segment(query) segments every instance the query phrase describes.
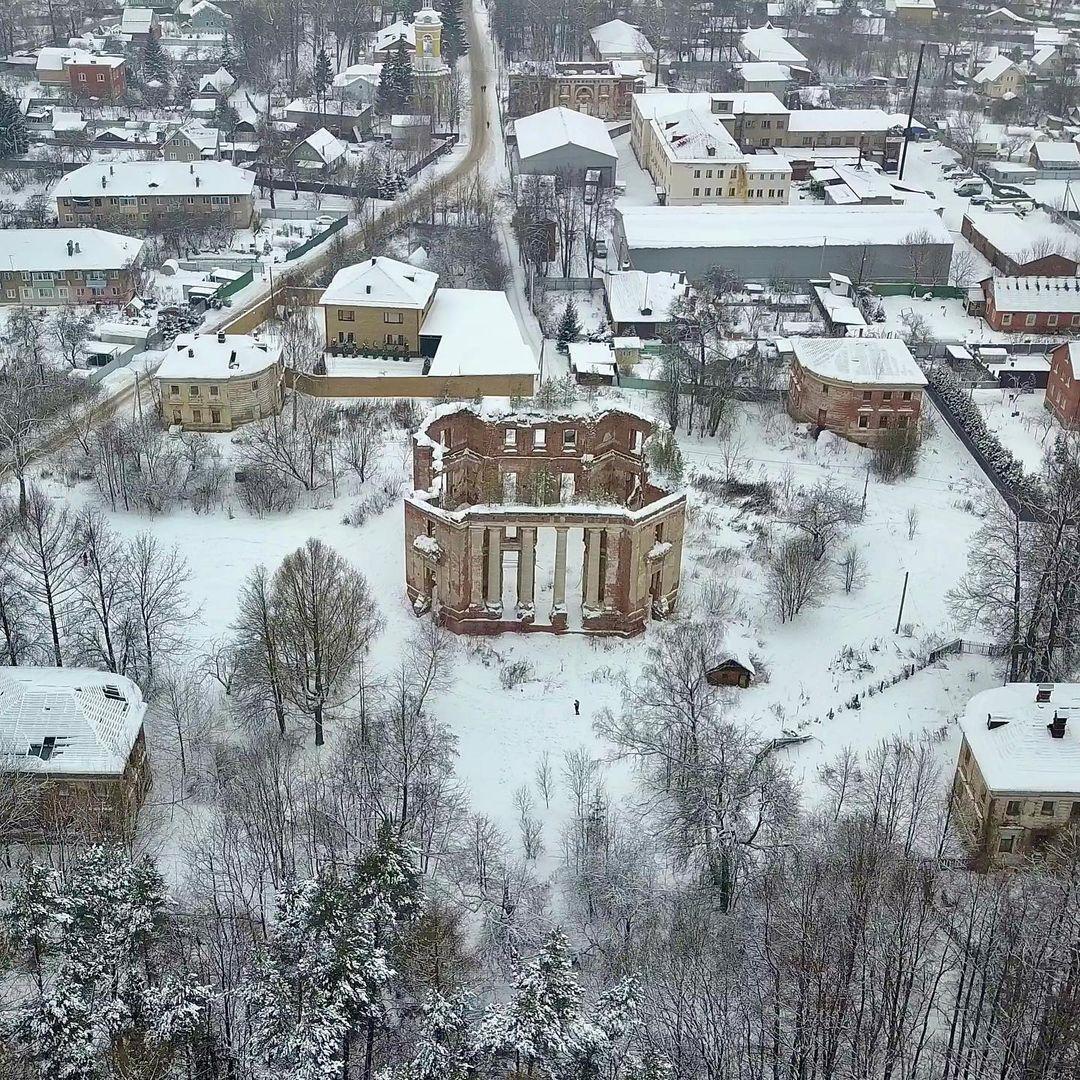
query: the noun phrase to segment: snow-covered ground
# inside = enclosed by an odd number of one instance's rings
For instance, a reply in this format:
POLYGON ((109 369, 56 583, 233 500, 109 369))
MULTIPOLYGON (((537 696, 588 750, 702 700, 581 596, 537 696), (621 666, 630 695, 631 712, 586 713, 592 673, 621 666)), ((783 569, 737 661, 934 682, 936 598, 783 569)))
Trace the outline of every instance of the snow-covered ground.
MULTIPOLYGON (((681 607, 714 603, 718 585, 728 585, 739 620, 749 627, 764 674, 757 686, 730 694, 731 715, 768 737, 794 730, 810 740, 783 752, 812 799, 817 766, 848 744, 863 748, 890 734, 926 734, 938 742, 944 767, 957 750, 951 723, 971 693, 997 682, 989 661, 965 657, 934 667, 868 698, 858 711, 842 707, 852 695, 890 677, 932 645, 957 636, 945 594, 963 569, 967 544, 979 521, 971 511, 986 491, 979 474, 943 423, 923 452, 914 478, 886 487, 867 475, 867 452, 829 436, 809 441, 777 406, 740 405, 728 440, 681 437, 689 470, 721 471, 731 459, 741 479, 766 479, 782 487, 824 482, 848 486, 858 498, 867 483, 866 517, 846 538, 862 548, 867 566, 867 581, 849 595, 836 583, 821 606, 781 626, 768 603, 760 564, 749 554, 760 520, 754 513, 691 490, 681 607), (911 571, 900 634, 894 632, 905 571, 911 571), (914 507, 919 515, 916 533, 908 540, 907 513, 914 507)), ((633 640, 537 635, 458 640, 454 684, 438 701, 437 712, 458 738, 457 772, 474 808, 513 833, 516 819, 514 791, 534 786, 535 769, 546 753, 558 776, 564 754, 582 748, 592 757, 607 760, 610 750, 594 733, 592 724, 602 709, 618 709, 622 680, 636 678, 656 628, 633 640), (503 689, 499 674, 515 660, 529 663, 532 676, 511 690, 503 689), (581 716, 574 716, 573 700, 582 702, 581 716)), ((374 647, 373 664, 387 669, 417 622, 404 591, 403 517, 400 500, 358 528, 344 521, 361 494, 355 483, 342 481, 336 499, 326 490, 287 515, 253 520, 230 497, 222 508, 198 517, 184 508, 152 519, 120 512, 107 515, 124 535, 150 530, 164 546, 176 545, 191 567, 191 655, 198 655, 228 633, 241 583, 255 565, 273 567, 312 535, 326 540, 355 564, 374 587, 385 626, 374 647)), ((387 482, 404 491, 408 475, 410 441, 398 431, 382 451, 375 486, 387 482)), ((543 815, 549 851, 570 808, 561 788, 543 815)), ((97 500, 88 482, 69 490, 50 477, 46 488, 76 505, 97 500)), ((622 768, 609 767, 612 794, 628 795, 633 781, 622 768)), ((542 595, 552 568, 538 561, 538 596, 542 595)), ((630 393, 634 406, 653 410, 657 400, 630 393)), ((232 447, 228 436, 215 436, 226 455, 232 447)))
POLYGON ((980 408, 986 420, 988 428, 1017 459, 1031 472, 1039 472, 1045 454, 1062 430, 1044 406, 1044 391, 1022 392, 1015 390, 998 390, 988 389, 972 391, 972 399, 980 408))

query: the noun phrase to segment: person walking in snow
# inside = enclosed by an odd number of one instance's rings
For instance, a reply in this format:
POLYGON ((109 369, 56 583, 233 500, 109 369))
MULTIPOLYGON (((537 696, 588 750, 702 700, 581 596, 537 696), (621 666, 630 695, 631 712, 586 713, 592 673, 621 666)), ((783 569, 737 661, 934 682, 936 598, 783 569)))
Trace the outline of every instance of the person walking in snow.
POLYGON ((575 698, 574 703, 574 710, 575 716, 580 716, 580 701, 575 698))

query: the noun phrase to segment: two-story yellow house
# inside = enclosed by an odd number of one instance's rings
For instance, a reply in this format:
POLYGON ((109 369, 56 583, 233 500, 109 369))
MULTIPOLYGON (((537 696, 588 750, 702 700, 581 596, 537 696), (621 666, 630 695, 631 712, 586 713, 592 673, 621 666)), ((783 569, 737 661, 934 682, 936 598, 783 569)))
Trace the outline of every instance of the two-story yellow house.
POLYGON ((389 347, 411 356, 419 356, 421 328, 431 309, 438 283, 438 274, 392 259, 374 256, 338 272, 319 300, 324 312, 326 347, 351 344, 366 349, 382 350, 389 347))
POLYGON ((953 784, 953 818, 981 868, 1009 867, 1035 855, 1066 827, 1080 825, 1080 684, 1013 683, 978 694, 969 703, 961 723, 962 741, 953 784))

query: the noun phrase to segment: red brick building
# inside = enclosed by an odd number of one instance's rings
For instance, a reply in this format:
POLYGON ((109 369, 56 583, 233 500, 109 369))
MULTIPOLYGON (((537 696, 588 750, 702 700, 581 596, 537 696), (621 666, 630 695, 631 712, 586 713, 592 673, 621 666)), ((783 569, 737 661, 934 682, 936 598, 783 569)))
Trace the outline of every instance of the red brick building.
POLYGON ((1074 234, 1066 227, 1052 220, 1044 209, 1027 211, 1022 217, 1019 213, 970 207, 962 220, 961 233, 1001 274, 1014 277, 1031 276, 1053 277, 1078 275, 1077 255, 1080 247, 1074 234))
POLYGON ((642 632, 649 620, 674 610, 678 595, 686 502, 684 492, 667 490, 648 474, 645 449, 655 430, 652 422, 628 411, 600 408, 542 414, 532 411, 491 416, 468 406, 444 406, 434 411, 414 437, 414 494, 405 500, 405 559, 407 592, 417 614, 430 611, 453 632, 489 634, 518 630, 557 632, 577 630, 626 635, 642 632))
POLYGON ((992 277, 982 281, 984 317, 989 325, 997 331, 1021 333, 1059 333, 1065 330, 1075 331, 1080 328, 1080 278, 1069 276, 1054 277, 992 277))
POLYGON ((1051 354, 1051 367, 1045 395, 1045 404, 1063 427, 1073 429, 1080 428, 1080 342, 1068 342, 1058 346, 1051 354))
POLYGON ((791 377, 788 396, 788 410, 795 419, 833 432, 860 444, 872 446, 884 441, 894 431, 917 431, 926 379, 904 342, 896 338, 793 338, 785 354, 791 361, 791 377))
POLYGON ((126 95, 126 64, 124 58, 108 56, 93 56, 69 61, 64 65, 68 75, 68 84, 73 95, 77 97, 114 101, 121 99, 126 95))

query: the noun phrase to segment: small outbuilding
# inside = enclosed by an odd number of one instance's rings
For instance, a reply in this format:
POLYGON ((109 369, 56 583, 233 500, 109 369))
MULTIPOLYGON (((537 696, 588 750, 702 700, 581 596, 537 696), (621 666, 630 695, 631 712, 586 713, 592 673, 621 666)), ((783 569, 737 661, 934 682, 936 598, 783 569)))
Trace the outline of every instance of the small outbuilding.
POLYGON ((614 183, 618 156, 604 121, 564 107, 557 107, 517 119, 514 123, 516 142, 515 171, 521 174, 565 176, 581 176, 594 170, 599 174, 601 183, 608 187, 614 183))

